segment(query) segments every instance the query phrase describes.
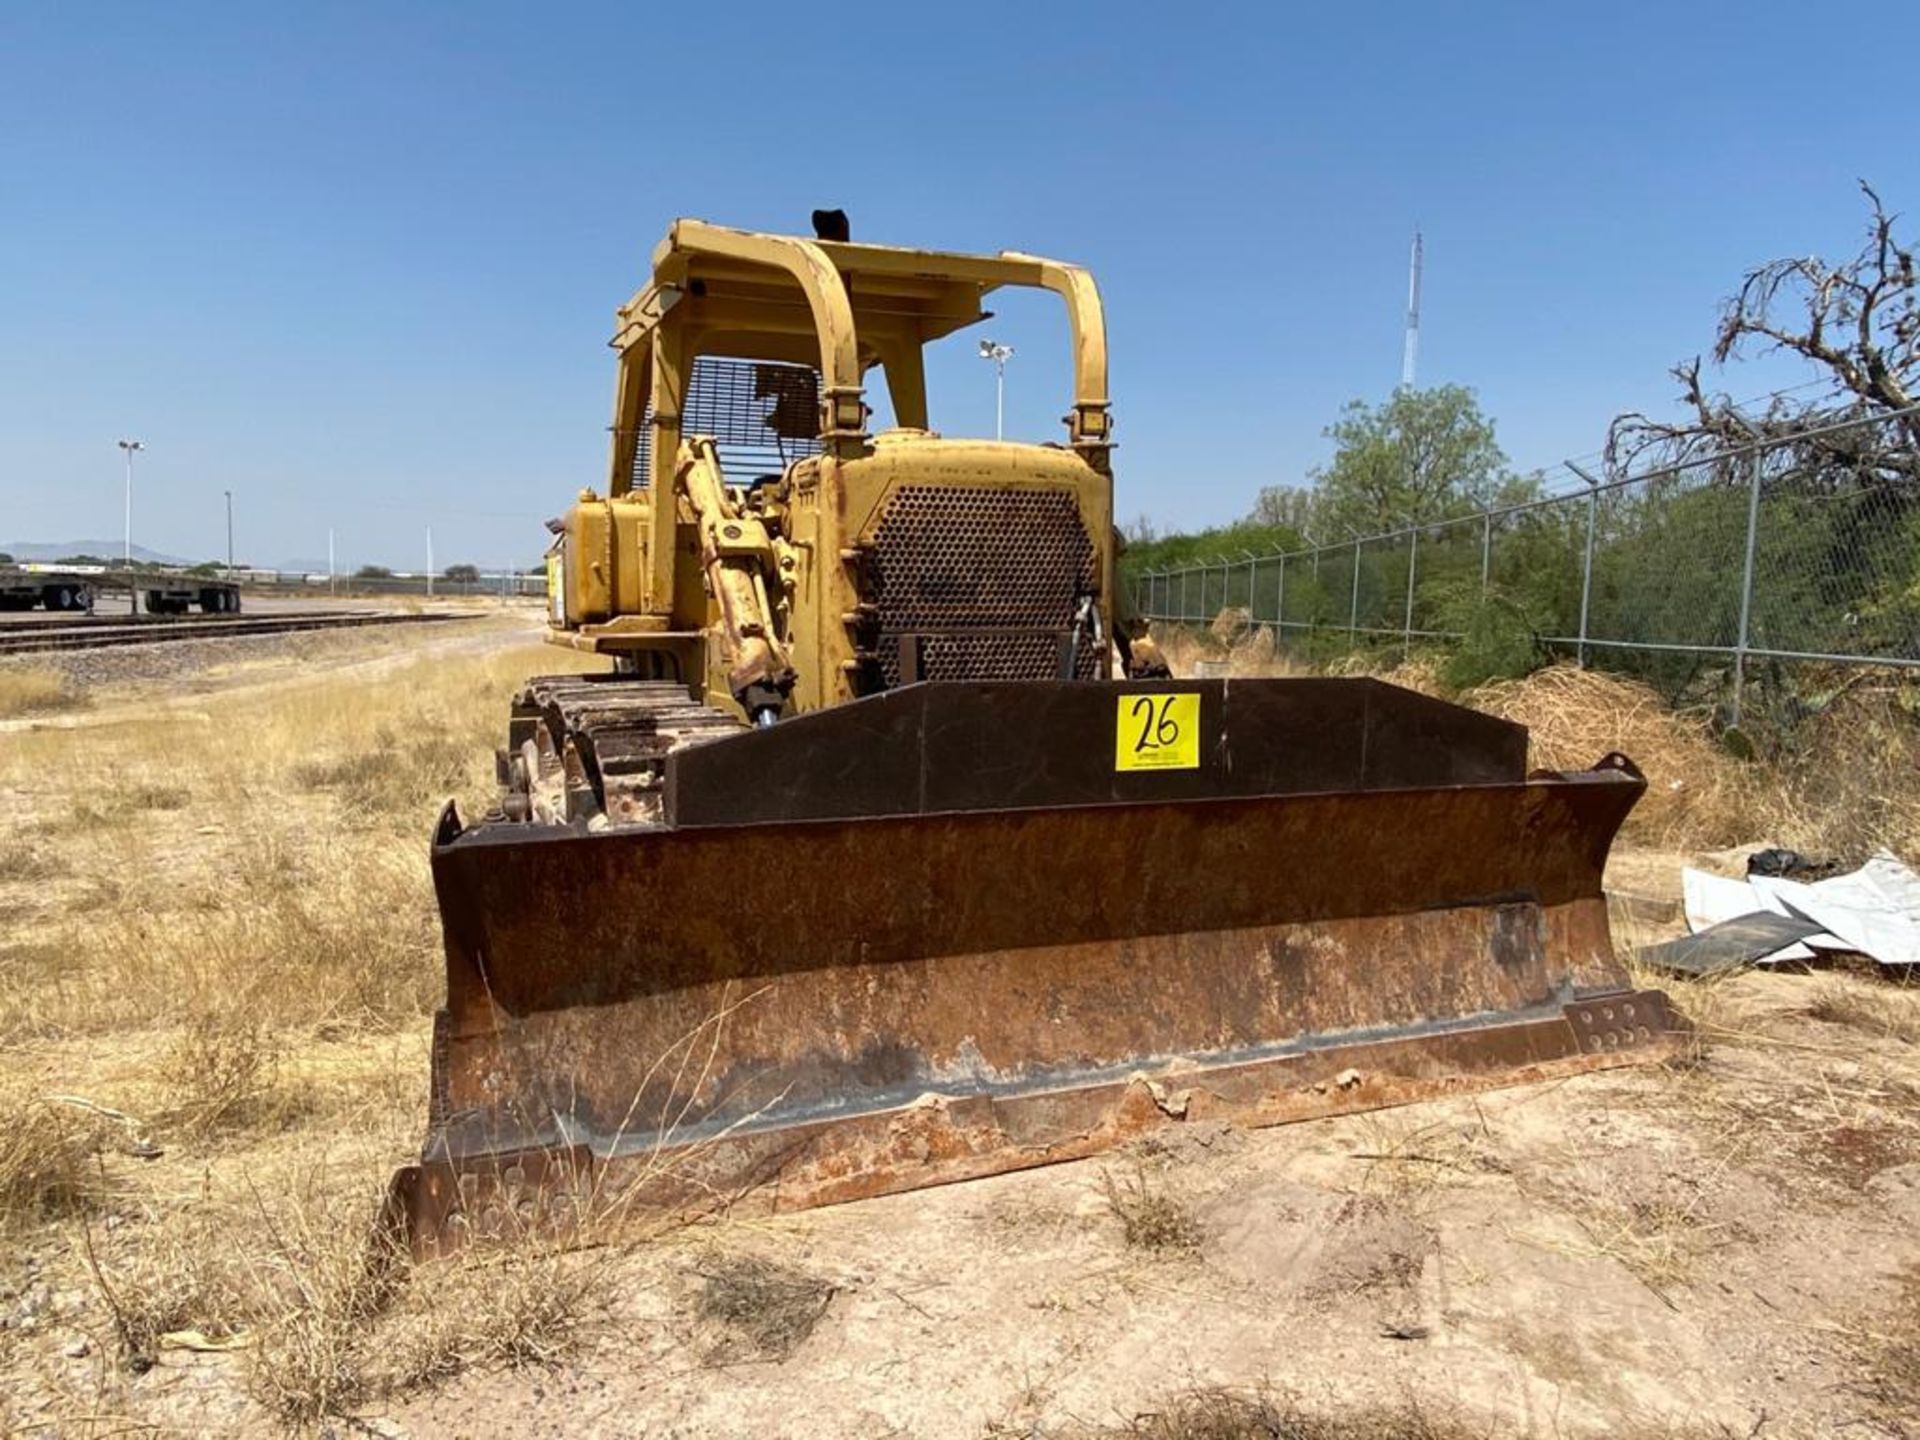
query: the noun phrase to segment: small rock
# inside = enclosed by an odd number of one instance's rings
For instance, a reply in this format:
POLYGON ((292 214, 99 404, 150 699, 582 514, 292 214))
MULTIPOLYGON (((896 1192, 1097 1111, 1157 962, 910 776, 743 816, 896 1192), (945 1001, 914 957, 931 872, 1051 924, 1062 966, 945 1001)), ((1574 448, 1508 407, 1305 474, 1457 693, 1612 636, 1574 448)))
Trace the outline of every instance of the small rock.
POLYGON ((76 1339, 65 1346, 62 1352, 67 1359, 85 1359, 91 1352, 91 1343, 84 1337, 76 1339))
POLYGON ((1335 1085, 1341 1089, 1350 1089, 1362 1083, 1362 1076, 1360 1071, 1351 1068, 1342 1071, 1335 1078, 1335 1085))

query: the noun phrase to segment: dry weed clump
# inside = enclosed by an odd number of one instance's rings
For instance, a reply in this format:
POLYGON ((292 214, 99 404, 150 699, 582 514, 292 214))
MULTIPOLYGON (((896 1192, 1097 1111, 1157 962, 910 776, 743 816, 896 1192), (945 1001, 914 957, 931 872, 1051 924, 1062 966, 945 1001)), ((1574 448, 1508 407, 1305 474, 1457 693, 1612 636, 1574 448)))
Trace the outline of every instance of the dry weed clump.
POLYGON ((1220 1386, 1198 1386, 1175 1393, 1118 1423, 1102 1425, 1081 1424, 1028 1432, 1048 1440, 1490 1440, 1498 1432, 1411 1398, 1392 1405, 1348 1407, 1327 1411, 1308 1409, 1265 1388, 1243 1389, 1220 1386))
POLYGON ((46 843, 20 838, 0 838, 0 881, 27 882, 60 878, 71 873, 71 863, 63 853, 46 843))
POLYGON ((1298 668, 1282 653, 1272 627, 1253 623, 1246 609, 1224 610, 1211 626, 1159 624, 1152 627, 1152 638, 1176 676, 1195 676, 1202 661, 1210 667, 1220 667, 1227 676, 1251 678, 1281 676, 1296 673, 1298 668))
POLYGON ((275 1217, 260 1203, 265 1240, 264 1251, 250 1258, 249 1299, 254 1341, 246 1353, 248 1388, 265 1407, 289 1422, 303 1425, 356 1404, 368 1393, 369 1334, 395 1295, 405 1260, 376 1227, 377 1210, 358 1196, 307 1195, 275 1217))
POLYGON ((610 1275, 602 1257, 525 1239, 514 1251, 488 1256, 465 1256, 416 1268, 383 1328, 381 1343, 364 1368, 365 1379, 375 1393, 392 1394, 445 1381, 462 1372, 484 1366, 553 1366, 567 1358, 606 1316, 611 1292, 610 1275))
POLYGON ((1373 678, 1435 698, 1453 698, 1443 679, 1441 659, 1429 652, 1417 652, 1411 655, 1383 655, 1377 651, 1358 650, 1340 656, 1326 664, 1325 673, 1336 676, 1373 678))
POLYGON ((85 1212, 98 1196, 101 1184, 96 1158, 112 1133, 110 1124, 94 1112, 52 1101, 17 1083, 0 1086, 0 1233, 39 1221, 85 1212))
POLYGON ((1585 1260, 1602 1260, 1620 1266, 1669 1305, 1668 1291, 1691 1284, 1703 1259, 1729 1242, 1731 1226, 1717 1217, 1712 1207, 1712 1185, 1664 1184, 1659 1177, 1636 1179, 1616 1173, 1606 1162, 1576 1161, 1557 1167, 1545 1186, 1537 1192, 1522 1185, 1531 1198, 1550 1204, 1574 1223, 1580 1238, 1569 1239, 1541 1231, 1516 1236, 1537 1248, 1585 1260))
POLYGON ((83 1243, 94 1285, 113 1322, 121 1363, 137 1374, 156 1363, 166 1336, 188 1332, 217 1345, 244 1336, 251 1311, 241 1235, 236 1234, 232 1216, 204 1200, 167 1216, 149 1216, 145 1223, 124 1224, 110 1236, 85 1229, 83 1243))
POLYGON ((1198 1249, 1204 1234, 1190 1203, 1163 1178, 1150 1173, 1144 1164, 1136 1164, 1132 1177, 1116 1177, 1112 1170, 1102 1170, 1100 1183, 1102 1196, 1109 1210, 1121 1225, 1124 1243, 1129 1247, 1157 1253, 1198 1249))
POLYGON ((74 689, 67 675, 59 669, 42 666, 0 666, 0 718, 11 718, 78 708, 87 704, 85 694, 74 689))
POLYGON ((451 732, 444 724, 425 723, 403 739, 386 725, 376 730, 368 747, 296 765, 293 778, 306 789, 335 792, 355 816, 380 819, 413 814, 457 792, 471 790, 473 770, 480 761, 490 762, 491 751, 451 732))
POLYGON ((1358 1123, 1362 1146, 1351 1157, 1365 1164, 1360 1192, 1387 1197, 1416 1215, 1448 1189, 1471 1182, 1475 1177, 1510 1174, 1512 1167, 1502 1154, 1483 1118, 1477 1124, 1448 1121, 1419 1123, 1387 1111, 1361 1116, 1358 1123))
POLYGON ((798 1268, 759 1256, 714 1254, 699 1269, 702 1283, 696 1306, 699 1316, 720 1326, 724 1335, 708 1354, 710 1359, 721 1363, 743 1360, 783 1360, 811 1334, 835 1294, 835 1286, 798 1268))
POLYGON ((1584 770, 1613 750, 1629 756, 1647 776, 1647 794, 1629 816, 1622 834, 1661 847, 1710 848, 1751 842, 1768 834, 1776 816, 1768 812, 1762 776, 1718 747, 1703 717, 1676 712, 1648 685, 1612 674, 1559 663, 1517 680, 1494 682, 1463 695, 1464 703, 1529 727, 1531 765, 1554 770, 1584 770))
POLYGON ((1799 726, 1790 746, 1771 765, 1784 795, 1785 834, 1807 852, 1858 861, 1882 846, 1920 863, 1920 685, 1869 680, 1846 684, 1799 726))
POLYGON ((1804 1008, 1804 1013, 1808 1018, 1911 1044, 1920 1044, 1920 997, 1897 991, 1885 985, 1870 986, 1834 978, 1823 984, 1804 1008))
POLYGON ((176 1121, 190 1134, 199 1136, 260 1123, 273 1095, 284 1038, 260 1010, 241 1004, 228 1008, 212 1009, 189 1018, 161 1063, 161 1077, 180 1102, 176 1121))
POLYGON ((510 1251, 466 1255, 415 1267, 381 1221, 383 1196, 370 1177, 315 1168, 264 1194, 250 1184, 243 1193, 207 1191, 195 1202, 84 1240, 97 1291, 113 1321, 122 1363, 137 1373, 151 1366, 168 1342, 237 1351, 249 1393, 278 1419, 299 1427, 482 1366, 552 1365, 565 1359, 606 1316, 611 1289, 603 1257, 529 1240, 510 1251))

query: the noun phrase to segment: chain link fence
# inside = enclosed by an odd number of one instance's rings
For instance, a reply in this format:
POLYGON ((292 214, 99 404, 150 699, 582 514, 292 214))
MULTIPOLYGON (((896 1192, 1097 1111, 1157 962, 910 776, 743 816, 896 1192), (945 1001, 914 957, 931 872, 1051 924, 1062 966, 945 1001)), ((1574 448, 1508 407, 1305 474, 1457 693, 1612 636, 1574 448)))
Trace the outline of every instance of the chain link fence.
POLYGON ((1478 618, 1496 606, 1540 648, 1642 675, 1674 696, 1711 684, 1724 687, 1731 721, 1739 724, 1746 685, 1755 668, 1810 662, 1920 667, 1920 407, 1872 418, 1837 422, 1769 443, 1727 450, 1603 482, 1570 465, 1585 488, 1516 506, 1264 555, 1243 554, 1134 575, 1134 607, 1149 620, 1207 625, 1223 610, 1244 609, 1255 624, 1271 627, 1281 649, 1318 660, 1359 649, 1463 641, 1478 618))

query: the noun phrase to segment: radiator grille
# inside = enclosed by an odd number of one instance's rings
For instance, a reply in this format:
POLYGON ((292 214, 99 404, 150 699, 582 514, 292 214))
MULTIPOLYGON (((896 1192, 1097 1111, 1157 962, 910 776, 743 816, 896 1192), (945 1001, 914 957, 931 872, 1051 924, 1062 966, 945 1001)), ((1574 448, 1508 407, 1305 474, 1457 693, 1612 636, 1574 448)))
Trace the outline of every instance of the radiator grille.
MULTIPOLYGON (((903 485, 890 499, 877 528, 868 569, 869 597, 879 613, 877 661, 885 687, 902 682, 901 638, 916 646, 918 679, 1057 679, 1061 638, 1071 630, 1078 599, 1094 589, 1095 554, 1071 492, 903 485)), ((1078 678, 1096 678, 1102 671, 1101 647, 1087 638, 1080 644, 1073 669, 1078 678)))

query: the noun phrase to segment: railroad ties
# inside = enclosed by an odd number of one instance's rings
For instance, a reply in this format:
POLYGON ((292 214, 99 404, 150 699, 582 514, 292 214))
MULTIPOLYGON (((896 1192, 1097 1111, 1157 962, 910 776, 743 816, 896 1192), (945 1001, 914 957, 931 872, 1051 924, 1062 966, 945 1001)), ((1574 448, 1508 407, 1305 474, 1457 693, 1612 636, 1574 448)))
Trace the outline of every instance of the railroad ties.
POLYGON ((0 655, 254 636, 267 636, 310 631, 401 624, 428 624, 476 618, 473 613, 428 613, 336 611, 273 615, 152 616, 148 615, 51 620, 17 620, 0 622, 0 655))

